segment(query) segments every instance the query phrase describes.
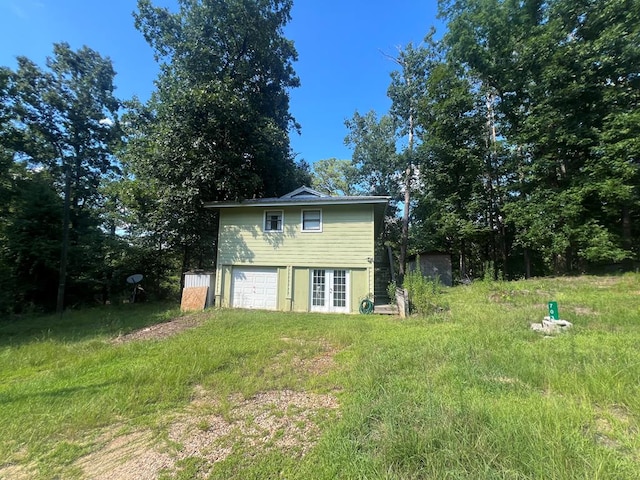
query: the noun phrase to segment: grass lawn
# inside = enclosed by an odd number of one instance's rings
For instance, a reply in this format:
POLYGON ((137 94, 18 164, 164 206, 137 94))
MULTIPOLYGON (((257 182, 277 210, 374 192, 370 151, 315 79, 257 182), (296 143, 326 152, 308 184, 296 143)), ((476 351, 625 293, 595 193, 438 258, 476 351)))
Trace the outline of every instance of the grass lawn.
POLYGON ((640 274, 620 276, 543 279, 505 283, 475 283, 446 290, 442 298, 449 310, 426 318, 399 319, 394 317, 213 310, 164 324, 180 314, 166 305, 132 305, 67 313, 62 317, 40 317, 0 322, 0 479, 231 479, 423 479, 640 479, 640 274), (529 330, 529 323, 542 321, 548 300, 558 301, 561 318, 575 323, 570 331, 551 337, 529 330))

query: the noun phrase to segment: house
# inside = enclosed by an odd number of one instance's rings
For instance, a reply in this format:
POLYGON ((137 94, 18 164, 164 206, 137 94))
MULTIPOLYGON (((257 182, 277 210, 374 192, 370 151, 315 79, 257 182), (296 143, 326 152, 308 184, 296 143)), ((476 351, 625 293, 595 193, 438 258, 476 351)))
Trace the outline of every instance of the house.
POLYGON ((205 207, 219 210, 219 226, 215 291, 215 301, 217 306, 304 312, 308 311, 358 313, 361 300, 373 297, 375 243, 382 229, 384 216, 390 197, 374 196, 329 196, 307 187, 302 187, 279 198, 250 199, 239 202, 208 202, 205 207))
POLYGON ((412 256, 407 259, 407 271, 415 271, 418 265, 423 276, 433 279, 439 278, 440 282, 444 285, 448 286, 452 286, 452 269, 451 254, 440 252, 430 252, 426 251, 412 256))

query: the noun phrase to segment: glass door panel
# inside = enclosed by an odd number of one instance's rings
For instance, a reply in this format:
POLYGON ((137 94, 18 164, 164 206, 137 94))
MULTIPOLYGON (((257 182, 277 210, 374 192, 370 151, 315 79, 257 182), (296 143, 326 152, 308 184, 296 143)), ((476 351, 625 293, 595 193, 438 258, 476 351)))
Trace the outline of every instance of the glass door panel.
POLYGON ((317 308, 320 307, 324 307, 326 303, 326 295, 325 290, 326 281, 325 283, 326 271, 324 270, 313 269, 312 288, 312 310, 321 310, 324 308, 317 308))
POLYGON ((311 310, 314 311, 349 313, 349 307, 348 292, 349 290, 349 274, 347 270, 343 269, 331 269, 327 270, 323 269, 312 269, 311 292, 311 310))
POLYGON ((345 308, 347 305, 347 274, 346 270, 333 270, 333 287, 332 302, 331 306, 334 308, 339 309, 345 308))

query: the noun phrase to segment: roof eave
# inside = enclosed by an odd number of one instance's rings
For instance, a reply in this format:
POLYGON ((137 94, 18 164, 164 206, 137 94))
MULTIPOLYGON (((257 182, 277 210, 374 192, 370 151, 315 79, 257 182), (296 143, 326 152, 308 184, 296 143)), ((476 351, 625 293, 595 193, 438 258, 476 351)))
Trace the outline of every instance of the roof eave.
POLYGON ((332 205, 374 204, 385 204, 389 202, 392 197, 376 197, 346 198, 332 197, 328 198, 312 198, 285 200, 279 199, 255 201, 251 200, 242 202, 204 202, 204 208, 230 208, 253 207, 281 207, 297 205, 302 206, 315 205, 313 206, 332 205))

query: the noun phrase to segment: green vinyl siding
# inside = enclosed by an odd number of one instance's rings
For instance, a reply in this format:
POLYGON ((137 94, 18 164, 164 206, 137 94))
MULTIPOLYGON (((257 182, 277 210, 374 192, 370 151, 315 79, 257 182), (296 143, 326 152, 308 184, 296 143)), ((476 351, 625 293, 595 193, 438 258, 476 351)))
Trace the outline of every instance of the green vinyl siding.
POLYGON ((264 212, 274 210, 254 206, 221 209, 218 249, 216 287, 216 304, 225 307, 231 306, 232 287, 231 283, 233 266, 261 266, 276 267, 278 272, 278 309, 288 311, 310 311, 311 276, 314 269, 345 269, 349 271, 349 304, 351 312, 357 313, 360 301, 372 293, 373 284, 374 230, 374 213, 372 205, 358 204, 354 205, 332 205, 313 208, 322 210, 321 231, 302 232, 302 212, 310 207, 294 206, 282 208, 282 232, 264 232, 264 212))
POLYGON ((366 269, 354 269, 350 271, 350 286, 351 290, 350 297, 350 308, 351 312, 358 312, 360 303, 363 299, 368 297, 370 293, 368 288, 369 284, 368 279, 369 272, 372 268, 366 269))
POLYGON ((290 300, 286 298, 288 277, 287 267, 278 267, 277 270, 278 279, 277 288, 278 288, 277 295, 277 306, 278 310, 290 311, 290 300))
POLYGON ((216 289, 215 293, 216 297, 216 304, 220 307, 231 307, 231 288, 232 270, 232 266, 218 264, 218 267, 216 271, 216 289))
POLYGON ((355 267, 369 267, 369 261, 374 255, 374 232, 373 209, 372 205, 333 205, 322 207, 322 232, 301 232, 301 215, 302 207, 288 207, 283 209, 283 232, 263 232, 265 209, 257 207, 222 209, 220 215, 220 230, 218 263, 225 265, 302 265, 311 267, 331 265, 355 267))
POLYGON ((292 311, 303 312, 309 311, 309 307, 311 276, 311 269, 302 267, 304 268, 294 268, 293 287, 293 296, 292 311))

